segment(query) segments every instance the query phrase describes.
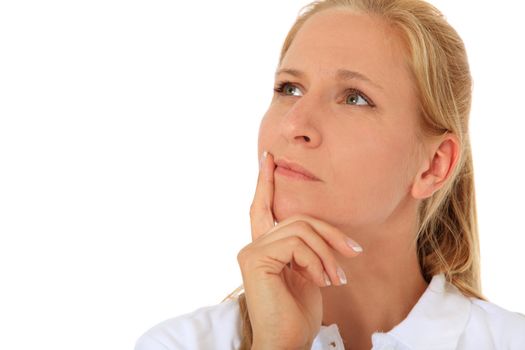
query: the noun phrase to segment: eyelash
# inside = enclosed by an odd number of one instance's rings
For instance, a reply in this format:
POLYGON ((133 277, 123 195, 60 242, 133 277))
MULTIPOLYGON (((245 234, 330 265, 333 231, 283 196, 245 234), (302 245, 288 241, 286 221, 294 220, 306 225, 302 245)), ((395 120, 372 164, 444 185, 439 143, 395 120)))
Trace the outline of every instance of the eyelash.
MULTIPOLYGON (((345 92, 348 93, 356 93, 362 97, 368 104, 368 107, 375 107, 375 105, 368 96, 365 95, 361 90, 354 88, 350 88, 345 92)), ((274 91, 282 95, 284 94, 284 86, 288 84, 294 86, 296 85, 289 81, 281 81, 274 89, 274 91)))

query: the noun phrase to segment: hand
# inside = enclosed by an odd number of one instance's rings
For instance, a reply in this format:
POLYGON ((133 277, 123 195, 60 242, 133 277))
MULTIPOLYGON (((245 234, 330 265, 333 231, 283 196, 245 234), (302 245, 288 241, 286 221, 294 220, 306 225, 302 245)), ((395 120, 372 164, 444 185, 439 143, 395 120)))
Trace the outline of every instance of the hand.
POLYGON ((320 288, 326 286, 325 273, 333 285, 341 285, 334 249, 348 257, 354 257, 358 255, 348 244, 358 245, 337 228, 325 222, 306 215, 298 215, 287 218, 276 225, 273 214, 274 172, 273 155, 269 154, 260 167, 256 191, 250 210, 252 242, 240 250, 237 257, 241 269, 247 305, 253 332, 253 344, 262 348, 283 349, 309 349, 322 324, 322 300, 320 288))

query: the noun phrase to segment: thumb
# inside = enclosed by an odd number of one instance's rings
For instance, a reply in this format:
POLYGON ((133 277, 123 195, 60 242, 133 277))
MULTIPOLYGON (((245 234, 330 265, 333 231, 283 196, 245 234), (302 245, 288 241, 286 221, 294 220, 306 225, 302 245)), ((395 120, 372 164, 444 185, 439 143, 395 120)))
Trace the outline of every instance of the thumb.
POLYGON ((253 241, 274 227, 275 223, 273 212, 274 180, 274 173, 275 165, 273 161, 273 155, 266 151, 264 151, 261 157, 257 184, 255 194, 250 209, 250 213, 252 240, 253 241))

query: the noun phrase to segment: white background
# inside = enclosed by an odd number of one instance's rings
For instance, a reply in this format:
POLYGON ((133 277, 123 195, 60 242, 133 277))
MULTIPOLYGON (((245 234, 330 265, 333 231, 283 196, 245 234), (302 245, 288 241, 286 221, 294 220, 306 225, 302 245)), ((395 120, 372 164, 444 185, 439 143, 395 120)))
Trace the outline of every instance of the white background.
MULTIPOLYGON (((219 302, 242 282, 236 258, 238 251, 251 241, 249 212, 257 177, 257 140, 259 124, 272 96, 273 78, 281 45, 301 6, 309 1, 276 0, 260 2, 242 1, 26 1, 1 1, 0 7, 0 349, 130 349, 139 336, 157 322, 219 302)), ((492 301, 510 310, 525 312, 523 200, 525 193, 523 182, 524 121, 523 90, 525 54, 521 34, 525 29, 518 1, 481 2, 434 1, 465 40, 474 79, 474 98, 470 124, 481 240, 483 290, 492 301)))

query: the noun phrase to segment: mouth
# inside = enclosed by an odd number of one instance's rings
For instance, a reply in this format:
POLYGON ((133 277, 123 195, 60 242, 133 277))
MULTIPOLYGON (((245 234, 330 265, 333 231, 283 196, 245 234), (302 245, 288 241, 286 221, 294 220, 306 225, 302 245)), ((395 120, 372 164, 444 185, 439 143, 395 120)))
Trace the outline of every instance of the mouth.
POLYGON ((275 171, 278 174, 291 178, 304 180, 315 181, 321 181, 320 179, 299 164, 281 158, 275 161, 277 166, 275 171))

